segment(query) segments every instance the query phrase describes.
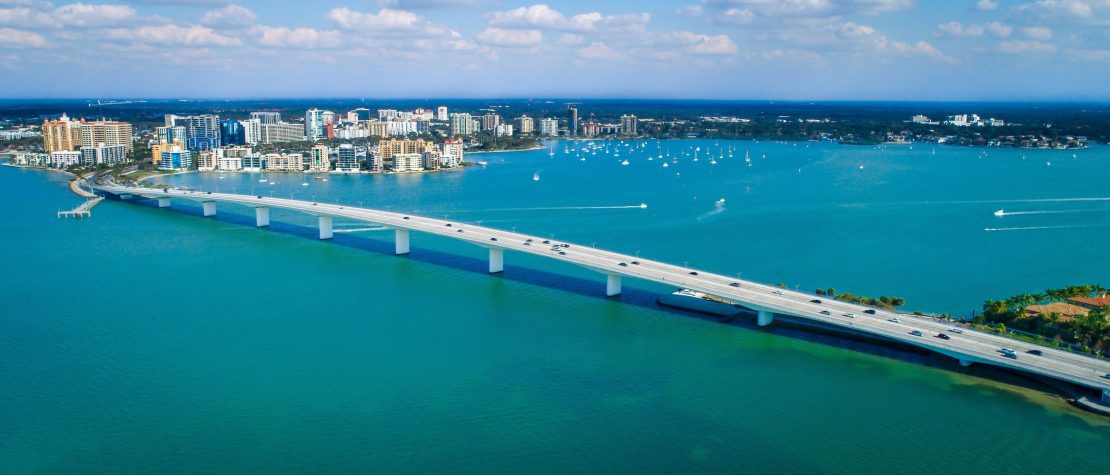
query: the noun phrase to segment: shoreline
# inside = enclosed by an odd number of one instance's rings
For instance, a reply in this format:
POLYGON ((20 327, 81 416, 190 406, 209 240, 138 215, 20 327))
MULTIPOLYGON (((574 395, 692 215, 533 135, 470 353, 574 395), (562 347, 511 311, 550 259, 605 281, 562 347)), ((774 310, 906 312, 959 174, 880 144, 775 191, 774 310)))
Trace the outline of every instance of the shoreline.
POLYGON ((535 147, 519 149, 494 150, 484 151, 468 151, 464 153, 469 154, 482 154, 495 153, 518 152, 524 152, 528 151, 541 150, 547 148, 541 145, 535 147))

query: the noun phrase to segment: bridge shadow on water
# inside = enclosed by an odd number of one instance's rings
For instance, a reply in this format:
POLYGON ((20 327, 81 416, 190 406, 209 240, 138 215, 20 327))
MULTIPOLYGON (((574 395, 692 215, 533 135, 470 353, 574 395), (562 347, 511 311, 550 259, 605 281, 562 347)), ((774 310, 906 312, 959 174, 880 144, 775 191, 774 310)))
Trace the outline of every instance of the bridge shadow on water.
MULTIPOLYGON (((955 359, 908 344, 821 325, 803 319, 777 315, 772 325, 760 327, 755 323, 755 312, 744 309, 739 316, 725 318, 658 304, 656 300, 667 289, 662 284, 646 283, 657 286, 660 290, 651 290, 624 285, 619 296, 605 297, 605 275, 598 273, 596 280, 506 263, 502 273, 488 274, 488 262, 484 259, 412 245, 410 254, 396 256, 392 239, 377 239, 337 231, 329 244, 376 253, 484 276, 503 279, 631 306, 669 313, 762 333, 909 362, 1013 385, 1037 392, 1070 397, 1086 394, 1088 390, 1058 381, 1047 381, 1042 378, 989 365, 979 364, 961 368, 955 359)), ((272 220, 269 229, 260 231, 318 240, 318 229, 314 227, 272 220)), ((133 200, 131 204, 205 219, 200 206, 178 206, 179 199, 172 208, 160 209, 153 200, 133 200)), ((254 216, 225 211, 214 216, 216 221, 255 228, 254 216)), ((438 239, 450 239, 440 236, 429 236, 438 239)))

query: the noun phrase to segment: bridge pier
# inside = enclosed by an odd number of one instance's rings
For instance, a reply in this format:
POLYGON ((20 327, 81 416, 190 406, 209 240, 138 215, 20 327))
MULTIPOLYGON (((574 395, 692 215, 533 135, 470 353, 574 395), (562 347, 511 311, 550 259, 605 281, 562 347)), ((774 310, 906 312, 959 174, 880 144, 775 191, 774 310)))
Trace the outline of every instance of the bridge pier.
POLYGON ((1102 395, 1101 400, 1103 404, 1107 404, 1110 405, 1110 389, 1105 389, 1102 391, 1102 395))
POLYGON ((395 254, 398 255, 408 254, 410 252, 409 235, 409 230, 405 229, 395 229, 395 254))
POLYGON ((967 367, 971 366, 973 362, 969 360, 962 359, 958 359, 960 367, 967 367))
POLYGON ((319 239, 324 240, 333 238, 333 218, 330 216, 319 216, 318 219, 319 235, 319 239))
POLYGON ((758 311, 757 316, 757 325, 762 327, 770 325, 773 321, 773 313, 768 311, 758 311))
POLYGON ((489 273, 499 273, 503 271, 504 266, 503 249, 491 247, 489 250, 489 273))
POLYGON ((157 200, 157 204, 158 208, 167 208, 171 206, 171 199, 169 198, 158 198, 157 200))
POLYGON ((256 213, 256 227, 267 227, 270 225, 269 208, 267 207, 255 207, 256 213))
POLYGON ((211 217, 216 215, 216 202, 212 201, 202 202, 203 210, 203 216, 207 217, 211 217))
POLYGON ((622 291, 621 276, 613 274, 607 274, 607 281, 606 296, 610 297, 619 295, 622 291))

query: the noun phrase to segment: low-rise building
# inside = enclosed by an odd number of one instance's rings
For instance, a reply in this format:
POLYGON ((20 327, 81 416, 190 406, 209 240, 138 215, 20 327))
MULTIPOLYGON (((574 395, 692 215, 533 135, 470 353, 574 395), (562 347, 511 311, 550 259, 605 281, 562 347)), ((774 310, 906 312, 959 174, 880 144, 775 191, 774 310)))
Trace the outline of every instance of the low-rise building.
POLYGON ((111 166, 123 163, 129 160, 127 146, 123 144, 108 145, 104 143, 100 143, 94 146, 85 146, 81 147, 82 160, 81 161, 83 166, 104 165, 111 166))
POLYGON ((265 170, 270 171, 293 172, 300 172, 304 171, 304 157, 300 154, 271 153, 264 156, 265 161, 264 164, 265 170))
POLYGON ((157 165, 159 170, 171 171, 174 170, 187 170, 193 168, 193 153, 179 144, 174 144, 167 149, 162 151, 160 155, 160 159, 157 165))
POLYGON ((361 169, 357 158, 355 147, 350 144, 340 144, 336 149, 336 171, 341 172, 357 172, 361 169))
POLYGON ((82 159, 82 152, 78 151, 61 150, 57 151, 49 152, 49 166, 55 168, 63 169, 79 165, 82 159))
POLYGON ((423 153, 401 153, 393 156, 392 169, 395 172, 411 172, 423 170, 423 153))

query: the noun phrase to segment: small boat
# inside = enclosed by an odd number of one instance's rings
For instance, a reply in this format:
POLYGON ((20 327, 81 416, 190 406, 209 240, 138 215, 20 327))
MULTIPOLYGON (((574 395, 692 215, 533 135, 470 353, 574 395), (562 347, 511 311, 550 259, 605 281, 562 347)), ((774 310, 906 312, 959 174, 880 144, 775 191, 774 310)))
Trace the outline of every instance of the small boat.
POLYGON ((1001 217, 1005 215, 1004 209, 1000 209, 992 213, 996 216, 1001 217))
POLYGON ((535 172, 532 177, 533 181, 537 181, 536 182, 540 181, 540 176, 538 172, 535 172))
POLYGON ((717 203, 715 204, 721 205, 725 203, 726 202, 725 198, 721 198, 715 202, 717 203))
POLYGON ((268 180, 264 178, 260 179, 259 178, 258 182, 263 183, 267 182, 268 180))
POLYGON ((646 203, 641 203, 640 206, 641 209, 646 209, 648 207, 646 203))
POLYGON ((480 166, 484 166, 482 167, 488 166, 488 162, 486 161, 479 161, 476 163, 480 166))
POLYGON ((666 162, 663 163, 663 168, 665 168, 669 167, 669 164, 666 162))
POLYGON ((622 167, 623 166, 625 166, 629 165, 629 161, 626 159, 621 162, 622 167))

